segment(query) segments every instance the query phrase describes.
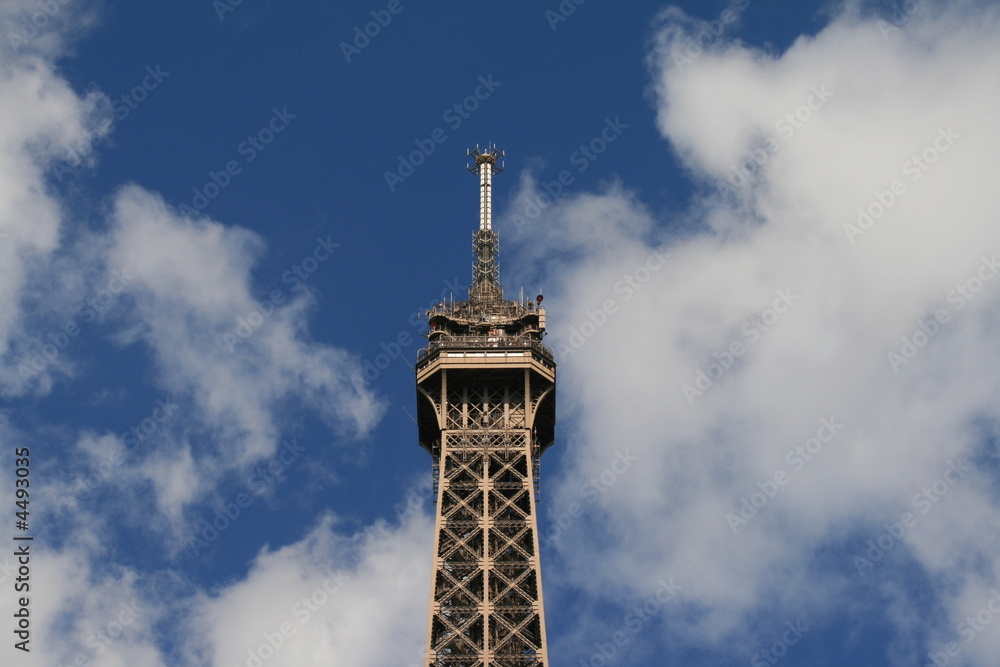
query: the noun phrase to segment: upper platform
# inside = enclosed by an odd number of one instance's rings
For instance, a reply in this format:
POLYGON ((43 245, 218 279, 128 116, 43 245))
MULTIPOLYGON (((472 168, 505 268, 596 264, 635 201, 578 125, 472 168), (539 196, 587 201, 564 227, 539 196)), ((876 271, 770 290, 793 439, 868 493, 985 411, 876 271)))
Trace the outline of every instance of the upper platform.
POLYGON ((555 362, 552 352, 541 342, 545 332, 545 310, 538 301, 519 302, 500 299, 488 302, 470 300, 450 304, 440 303, 426 313, 430 325, 427 333, 428 347, 421 351, 416 366, 418 383, 431 374, 443 368, 464 368, 505 367, 510 368, 531 367, 553 382, 555 375, 555 362))

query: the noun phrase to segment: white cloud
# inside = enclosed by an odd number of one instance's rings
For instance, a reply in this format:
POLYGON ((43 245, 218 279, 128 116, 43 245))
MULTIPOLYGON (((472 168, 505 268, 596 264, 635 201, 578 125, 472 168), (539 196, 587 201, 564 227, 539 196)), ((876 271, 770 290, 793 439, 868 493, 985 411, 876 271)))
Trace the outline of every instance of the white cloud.
POLYGON ((305 339, 304 313, 312 301, 307 293, 278 291, 258 300, 253 293, 250 271, 263 247, 263 240, 251 232, 204 219, 189 222, 170 209, 159 197, 136 186, 126 186, 116 195, 112 215, 114 227, 108 262, 110 267, 122 267, 128 281, 129 307, 123 309, 127 330, 119 339, 124 344, 143 342, 154 352, 160 385, 167 391, 192 401, 192 415, 208 432, 187 455, 194 462, 183 469, 202 477, 183 490, 159 478, 157 488, 171 497, 176 510, 197 497, 197 491, 228 470, 242 471, 253 463, 274 454, 283 425, 278 417, 281 405, 292 399, 317 412, 336 433, 353 437, 364 436, 380 417, 384 406, 364 384, 359 361, 344 350, 305 339))
POLYGON ((42 2, 35 0, 6 0, 0 11, 0 58, 39 56, 51 60, 66 54, 76 40, 95 26, 99 18, 100 0, 57 0, 42 2))
POLYGON ((16 595, 4 595, 0 607, 5 618, 10 619, 27 608, 28 627, 27 652, 15 648, 14 641, 5 641, 0 651, 4 663, 37 667, 57 665, 88 664, 103 667, 138 664, 154 667, 166 664, 156 644, 155 625, 162 621, 170 604, 156 577, 141 577, 135 569, 110 564, 96 534, 84 535, 87 530, 80 526, 75 532, 84 541, 61 552, 42 547, 43 542, 30 543, 28 562, 30 575, 19 573, 19 557, 8 554, 0 561, 0 583, 11 588, 16 577, 29 587, 20 589, 16 595), (25 608, 19 602, 23 597, 29 600, 25 608))
POLYGON ((399 528, 378 523, 350 537, 327 516, 304 540, 274 552, 265 550, 257 557, 246 578, 203 600, 194 617, 196 632, 206 628, 204 652, 212 665, 253 665, 254 655, 273 667, 340 664, 361 665, 415 665, 421 662, 425 639, 430 581, 433 522, 422 513, 411 513, 399 528))
MULTIPOLYGON (((994 112, 1000 105, 997 9, 964 4, 946 11, 926 4, 903 29, 885 38, 875 21, 851 9, 812 38, 801 38, 781 54, 769 54, 723 39, 681 68, 669 56, 686 44, 690 23, 674 8, 663 15, 653 60, 659 126, 702 191, 689 210, 656 229, 648 211, 622 186, 557 202, 536 223, 504 236, 533 257, 576 255, 550 269, 553 344, 562 354, 560 401, 575 416, 568 468, 549 492, 554 515, 579 502, 585 510, 558 538, 546 581, 622 602, 647 597, 660 577, 672 576, 686 587, 659 636, 671 645, 762 646, 774 628, 806 612, 815 626, 847 608, 886 609, 931 593, 940 615, 894 615, 902 637, 912 625, 930 644, 897 643, 897 664, 916 664, 914 652, 959 639, 956 627, 1000 580, 995 554, 998 550, 995 440, 1000 280, 992 259, 1000 254, 1000 197, 991 185, 1000 143, 994 112), (852 556, 909 510, 917 521, 866 577, 859 577, 852 556), (761 488, 777 491, 734 536, 726 517, 761 488), (928 508, 913 497, 949 474, 949 461, 970 466, 928 508), (615 474, 615 452, 627 450, 640 462, 615 474), (646 262, 654 251, 672 255, 654 270, 646 262), (821 429, 823 418, 844 425, 823 445, 832 433, 821 429), (856 233, 859 206, 873 217, 856 233), (901 566, 927 579, 896 576, 901 566), (968 282, 969 298, 951 291, 968 282), (769 486, 780 469, 786 484, 769 486), (945 324, 927 323, 944 310, 945 324)), ((986 631, 961 649, 972 664, 990 664, 996 649, 986 631)), ((532 193, 531 179, 522 188, 521 201, 532 193)))
MULTIPOLYGON (((274 551, 265 548, 255 559, 246 577, 208 593, 196 589, 178 571, 142 572, 108 563, 111 549, 84 535, 88 529, 82 526, 76 531, 88 546, 35 552, 31 561, 33 587, 30 592, 31 637, 29 654, 17 650, 7 641, 0 650, 5 663, 32 666, 73 664, 78 659, 102 667, 181 664, 298 666, 339 664, 415 666, 420 663, 424 646, 431 565, 432 519, 423 513, 413 511, 399 527, 378 523, 350 536, 328 516, 298 542, 274 551), (253 662, 251 655, 264 658, 262 663, 253 662)), ((0 559, 0 578, 6 586, 16 574, 16 558, 0 559)), ((7 619, 18 609, 14 596, 5 595, 0 608, 7 619)))
MULTIPOLYGON (((51 342, 45 334, 58 332, 52 322, 62 325, 68 305, 55 298, 38 299, 39 287, 61 280, 66 293, 73 293, 73 283, 85 280, 73 267, 53 279, 52 266, 63 239, 63 210, 60 201, 52 194, 46 175, 56 162, 77 155, 89 155, 92 143, 109 132, 110 125, 103 114, 105 99, 100 93, 78 94, 54 71, 52 63, 34 55, 14 56, 0 49, 0 394, 17 395, 32 389, 48 390, 54 374, 69 372, 68 360, 56 348, 47 356, 42 349, 51 342), (29 314, 23 305, 27 299, 37 303, 29 314), (24 321, 29 317, 34 320, 30 325, 24 321), (29 367, 36 354, 35 367, 29 367)), ((0 26, 15 13, 9 5, 0 11, 0 26)))

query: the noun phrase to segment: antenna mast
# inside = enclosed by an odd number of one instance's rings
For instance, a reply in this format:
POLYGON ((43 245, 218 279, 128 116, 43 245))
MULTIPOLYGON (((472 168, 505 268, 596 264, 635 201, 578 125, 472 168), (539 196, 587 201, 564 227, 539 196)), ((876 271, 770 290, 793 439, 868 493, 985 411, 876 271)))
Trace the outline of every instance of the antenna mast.
POLYGON ((473 157, 476 163, 467 167, 471 172, 480 176, 480 213, 479 228, 474 235, 473 244, 474 255, 473 278, 469 291, 469 297, 474 306, 481 307, 493 304, 503 299, 502 289, 500 285, 498 260, 499 246, 498 236, 492 227, 492 176, 503 170, 503 163, 498 164, 498 159, 503 158, 505 154, 493 145, 489 144, 486 150, 481 150, 478 145, 473 149, 468 151, 468 156, 473 157))

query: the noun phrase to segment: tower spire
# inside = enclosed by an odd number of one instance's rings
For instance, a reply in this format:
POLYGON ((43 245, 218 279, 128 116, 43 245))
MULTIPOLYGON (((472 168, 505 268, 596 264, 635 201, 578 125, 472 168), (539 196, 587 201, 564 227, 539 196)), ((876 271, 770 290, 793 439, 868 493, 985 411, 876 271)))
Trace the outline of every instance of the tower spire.
POLYGON ((504 169, 502 161, 498 164, 498 160, 504 157, 504 153, 496 148, 492 143, 484 150, 477 147, 468 151, 468 156, 473 157, 475 164, 467 167, 471 172, 480 176, 480 205, 479 228, 474 234, 473 245, 474 256, 473 277, 469 292, 469 298, 475 307, 481 307, 496 303, 503 299, 502 289, 500 285, 498 257, 499 249, 499 239, 492 227, 492 177, 504 169))

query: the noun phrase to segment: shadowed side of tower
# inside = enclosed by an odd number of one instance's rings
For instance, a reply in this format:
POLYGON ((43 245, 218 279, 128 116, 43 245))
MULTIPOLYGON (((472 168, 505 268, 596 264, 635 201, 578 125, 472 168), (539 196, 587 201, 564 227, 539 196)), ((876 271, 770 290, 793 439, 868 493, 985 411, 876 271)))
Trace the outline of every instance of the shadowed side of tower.
POLYGON ((513 667, 548 665, 539 556, 536 505, 540 455, 554 442, 555 408, 555 363, 551 351, 542 344, 546 315, 540 301, 505 301, 499 279, 498 238, 491 224, 492 177, 501 170, 503 153, 492 147, 482 152, 478 147, 468 153, 476 162, 468 168, 480 177, 480 221, 473 239, 474 265, 468 300, 439 305, 429 311, 428 347, 420 352, 416 368, 419 442, 433 457, 436 499, 435 548, 426 658, 427 667, 513 667))

